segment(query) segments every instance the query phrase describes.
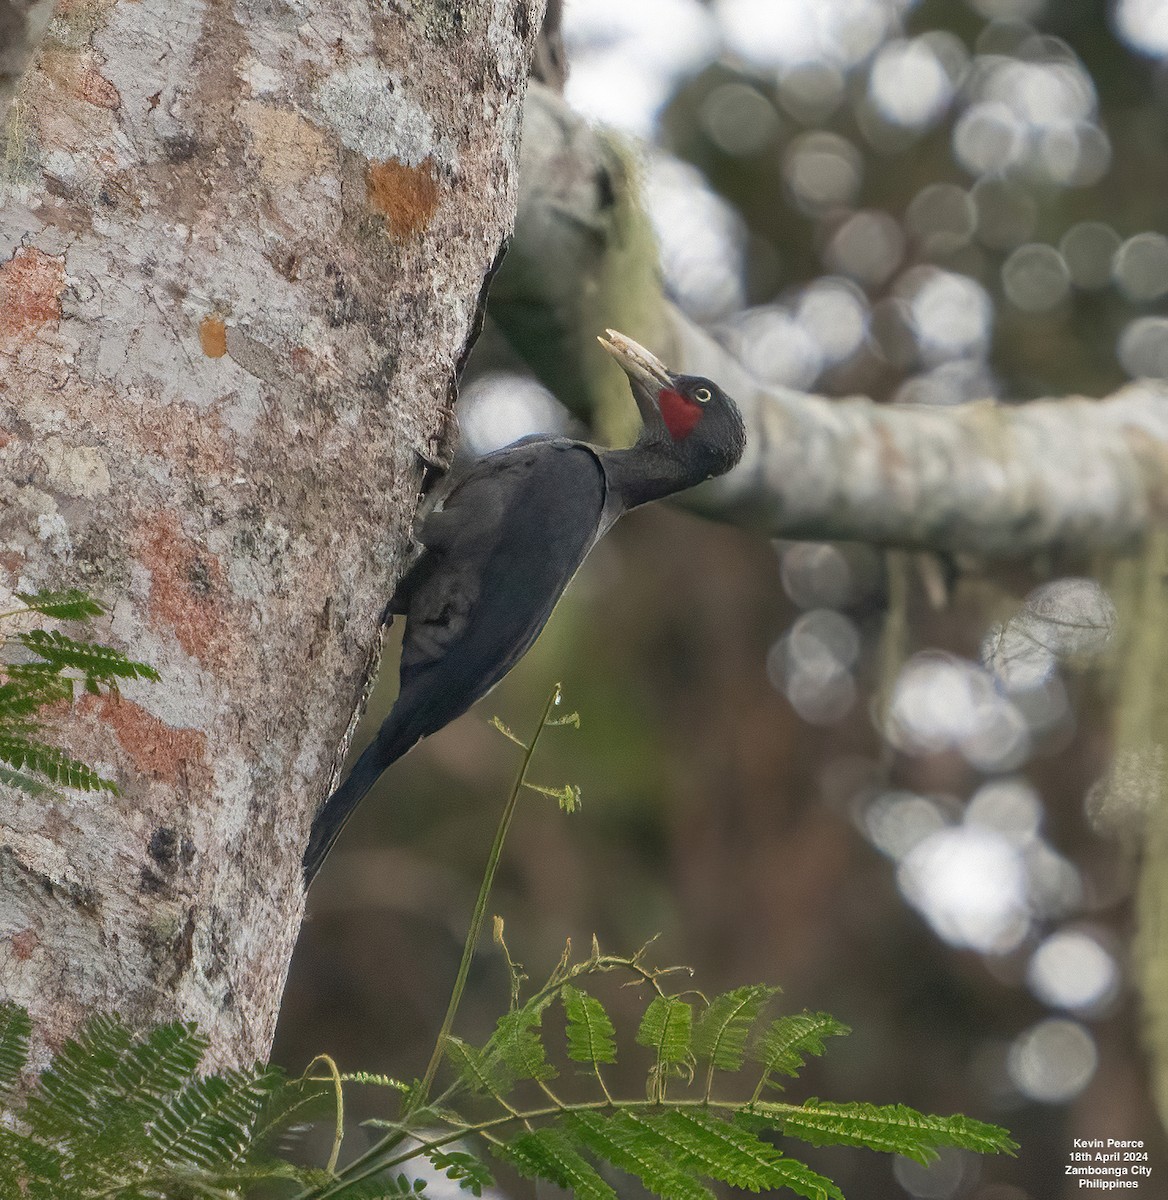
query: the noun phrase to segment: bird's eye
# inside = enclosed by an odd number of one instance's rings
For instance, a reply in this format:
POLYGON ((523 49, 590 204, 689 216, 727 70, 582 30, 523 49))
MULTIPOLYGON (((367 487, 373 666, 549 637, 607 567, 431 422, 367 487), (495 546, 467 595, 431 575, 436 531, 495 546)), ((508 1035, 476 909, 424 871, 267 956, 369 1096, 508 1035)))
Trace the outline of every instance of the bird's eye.
POLYGON ((698 389, 693 393, 695 400, 702 404, 708 403, 712 398, 712 394, 709 388, 702 387, 698 389))

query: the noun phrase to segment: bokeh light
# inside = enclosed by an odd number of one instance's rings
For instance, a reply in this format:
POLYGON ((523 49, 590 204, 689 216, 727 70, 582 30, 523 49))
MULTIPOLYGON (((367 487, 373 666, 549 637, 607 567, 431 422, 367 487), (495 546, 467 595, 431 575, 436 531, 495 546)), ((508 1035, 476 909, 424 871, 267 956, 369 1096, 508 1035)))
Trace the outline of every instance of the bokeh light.
POLYGON ((1052 1007, 1088 1014, 1097 1012, 1114 998, 1119 988, 1119 971, 1114 957, 1094 936, 1082 930, 1063 930, 1051 935, 1040 944, 1031 957, 1027 970, 1027 983, 1036 997, 1052 1007))
POLYGON ((812 724, 831 725, 842 719, 852 708, 857 693, 852 674, 861 646, 859 631, 845 615, 830 609, 816 609, 802 614, 768 654, 767 671, 773 685, 786 696, 800 717, 812 724))
POLYGON ((998 691, 991 676, 974 664, 950 655, 927 652, 914 655, 901 671, 892 691, 884 732, 892 745, 909 754, 930 754, 956 749, 973 765, 983 770, 1011 770, 1025 760, 1030 744, 1026 722, 1011 701, 998 691))
POLYGON ((824 256, 825 264, 829 269, 848 276, 870 288, 878 287, 890 278, 902 261, 905 249, 905 237, 900 224, 889 214, 873 210, 853 213, 840 224, 829 242, 824 256))
POLYGON ((567 431, 569 420, 567 412, 547 389, 528 376, 502 372, 493 372, 477 377, 460 395, 458 410, 461 436, 467 448, 476 455, 492 452, 530 434, 559 435, 567 431))
POLYGON ((715 88, 703 102, 701 112, 702 127, 716 146, 726 154, 745 157, 761 154, 776 137, 779 125, 778 117, 770 100, 755 87, 739 82, 730 82, 715 88))
POLYGON ((770 0, 717 0, 716 9, 723 25, 728 50, 756 67, 778 69, 781 73, 806 62, 828 62, 845 69, 863 61, 882 41, 895 24, 897 10, 906 6, 895 0, 784 0, 779 5, 770 0))
POLYGON ((1127 239, 1118 249, 1113 260, 1113 269, 1116 286, 1132 303, 1143 303, 1156 300, 1168 294, 1168 237, 1158 233, 1144 232, 1127 239))
POLYGON ((666 155, 656 155, 650 162, 644 189, 645 202, 658 240, 662 271, 671 294, 688 314, 700 321, 713 321, 741 307, 743 300, 742 261, 745 232, 743 222, 732 207, 709 188, 698 169, 666 155))
POLYGON ((1121 333, 1116 351, 1118 360, 1127 375, 1133 378, 1168 379, 1168 317, 1142 317, 1129 322, 1121 333))
POLYGON ((1098 289, 1106 286, 1111 282, 1113 271, 1113 261, 1121 243, 1119 236, 1112 227, 1101 221, 1085 221, 1072 226, 1063 236, 1059 244, 1059 248, 1074 284, 1082 289, 1098 289))
POLYGON ((993 305, 985 289, 970 277, 932 267, 915 267, 901 279, 897 290, 908 299, 912 321, 924 360, 934 362, 949 358, 984 355, 988 349, 993 311, 993 305))
POLYGON ((886 43, 876 55, 869 74, 869 94, 874 105, 885 119, 902 126, 925 128, 936 122, 945 112, 954 93, 954 82, 939 55, 927 39, 919 38, 911 41, 895 40, 886 43))
POLYGON ((1118 33, 1137 50, 1155 57, 1168 57, 1168 2, 1164 0, 1118 0, 1115 6, 1115 20, 1118 33))
POLYGON ((1006 260, 1002 268, 1003 291, 1008 299, 1021 310, 1034 313, 1046 312, 1058 306, 1069 295, 1071 279, 1069 268, 1058 250, 1048 245, 1033 243, 1016 248, 1006 260))
POLYGON ((784 160, 784 176, 799 207, 812 214, 849 203, 858 193, 862 179, 863 161, 859 152, 851 142, 836 134, 825 132, 816 132, 803 135, 791 143, 784 160))
POLYGON ((1083 663, 1096 657, 1107 649, 1115 629, 1117 614, 1110 596, 1096 581, 1088 578, 1068 578, 1051 581, 1033 590, 1008 622, 991 626, 983 642, 982 661, 1008 691, 1015 692, 1039 686, 1047 680, 1059 661, 1083 663))
POLYGON ((567 0, 562 26, 572 68, 564 92, 573 107, 601 122, 642 137, 651 137, 659 114, 678 82, 717 56, 719 45, 717 26, 710 12, 695 0, 641 0, 635 5, 616 0, 567 0))
POLYGON ((976 1157, 967 1152, 943 1147, 927 1167, 899 1155, 893 1161, 893 1173, 897 1181, 910 1196, 923 1200, 949 1200, 953 1197, 968 1194, 968 1187, 980 1171, 976 1157))
POLYGON ((901 860, 896 879, 906 899, 920 911, 939 936, 954 945, 997 954, 1014 950, 1029 932, 1026 874, 1022 855, 1009 838, 983 828, 963 826, 943 829, 922 839, 901 860))
POLYGON ((1089 1031, 1080 1023, 1060 1018, 1049 1018, 1038 1023, 1020 1035, 1010 1047, 1007 1062, 1010 1079, 1021 1093, 1032 1100, 1048 1103, 1065 1103, 1079 1094, 1091 1079, 1097 1066, 1098 1056, 1094 1040, 1089 1031))

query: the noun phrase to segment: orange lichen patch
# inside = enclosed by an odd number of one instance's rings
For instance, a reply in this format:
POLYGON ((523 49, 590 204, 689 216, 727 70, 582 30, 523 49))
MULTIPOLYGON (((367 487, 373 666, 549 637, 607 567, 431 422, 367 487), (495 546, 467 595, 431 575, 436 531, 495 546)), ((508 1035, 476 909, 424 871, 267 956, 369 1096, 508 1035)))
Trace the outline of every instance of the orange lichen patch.
POLYGON ((40 63, 41 72, 56 88, 70 96, 97 107, 107 109, 117 109, 121 103, 121 97, 115 86, 100 73, 99 65, 102 60, 94 52, 87 50, 79 51, 52 46, 42 52, 40 63))
POLYGON ((226 325, 220 317, 213 315, 208 315, 201 320, 199 327, 199 333, 200 343, 204 352, 208 357, 215 358, 223 357, 227 353, 226 330, 226 325))
POLYGON ((34 247, 25 247, 17 250, 11 259, 0 264, 0 349, 10 348, 33 339, 43 325, 59 322, 61 315, 61 296, 65 286, 65 268, 63 256, 50 256, 34 247))
POLYGON ((113 109, 120 107, 121 99, 117 88, 94 67, 87 67, 78 72, 72 91, 79 99, 98 107, 113 109))
POLYGON ((95 708, 99 717, 114 733, 119 743, 138 772, 173 785, 183 777, 190 783, 192 775, 206 776, 208 772, 206 760, 206 735, 199 730, 187 728, 172 728, 137 704, 121 696, 104 695, 100 698, 86 697, 95 708))
POLYGON ((138 561, 151 573, 151 587, 148 608, 154 619, 171 627, 185 653, 204 663, 219 657, 225 623, 223 599, 224 572, 219 559, 183 533, 173 512, 160 512, 144 523, 140 529, 138 561))
POLYGON ((26 928, 11 935, 8 939, 9 944, 15 957, 21 961, 29 959, 41 942, 37 933, 31 928, 26 928))
POLYGON ((410 166, 394 160, 373 164, 366 172, 367 198, 370 206, 384 215, 392 231, 399 236, 409 236, 422 230, 429 222, 438 205, 439 191, 431 159, 427 159, 417 166, 410 166))

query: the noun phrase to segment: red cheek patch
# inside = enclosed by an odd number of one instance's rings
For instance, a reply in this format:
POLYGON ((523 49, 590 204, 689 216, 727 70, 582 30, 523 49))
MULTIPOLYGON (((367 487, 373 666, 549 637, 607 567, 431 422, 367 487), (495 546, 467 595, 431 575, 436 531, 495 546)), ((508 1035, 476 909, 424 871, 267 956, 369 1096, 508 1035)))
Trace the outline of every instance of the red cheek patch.
POLYGON ((669 433, 675 441, 684 439, 691 433, 701 418, 703 411, 702 406, 673 390, 663 388, 659 393, 658 400, 660 411, 669 433))

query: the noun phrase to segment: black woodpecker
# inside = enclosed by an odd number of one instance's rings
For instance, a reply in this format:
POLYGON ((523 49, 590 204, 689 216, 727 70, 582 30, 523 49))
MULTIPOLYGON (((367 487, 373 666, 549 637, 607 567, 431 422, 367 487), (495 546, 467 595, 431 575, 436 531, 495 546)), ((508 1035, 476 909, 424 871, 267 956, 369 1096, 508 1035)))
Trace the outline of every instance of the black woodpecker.
POLYGON ((736 404, 709 379, 671 373, 653 354, 611 329, 601 343, 626 372, 644 424, 631 449, 605 449, 566 438, 531 437, 478 459, 454 477, 442 503, 424 519, 418 537, 423 549, 401 581, 386 613, 406 616, 398 698, 376 736, 314 820, 304 862, 306 884, 311 882, 350 815, 382 772, 421 739, 440 730, 493 688, 531 647, 587 553, 624 512, 727 472, 742 458, 746 432, 736 404))

